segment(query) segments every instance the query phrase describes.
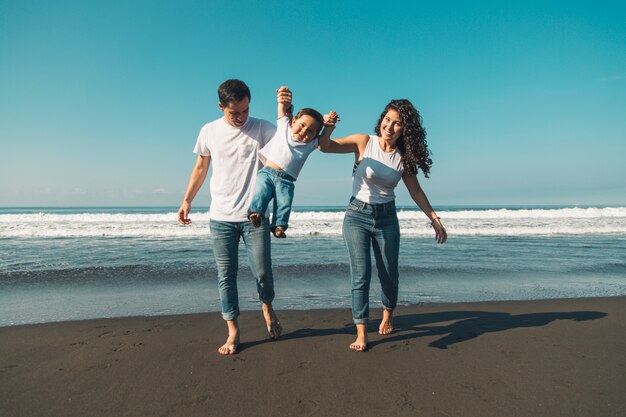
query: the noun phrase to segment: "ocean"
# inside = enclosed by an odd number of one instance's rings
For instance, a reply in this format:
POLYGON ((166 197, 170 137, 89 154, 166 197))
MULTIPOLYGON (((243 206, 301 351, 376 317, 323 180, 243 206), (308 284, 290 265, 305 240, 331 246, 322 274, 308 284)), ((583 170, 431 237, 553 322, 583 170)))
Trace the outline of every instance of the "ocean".
MULTIPOLYGON (((0 326, 112 317, 145 316, 220 311, 207 211, 193 211, 190 216, 194 224, 184 226, 177 224, 175 207, 102 207, 98 208, 0 208, 0 326)), ((400 278, 400 304, 609 296, 626 295, 626 207, 455 207, 436 207, 449 234, 448 243, 438 246, 426 217, 416 208, 398 208, 401 229, 400 278)), ((286 239, 272 239, 272 254, 276 296, 274 304, 278 310, 350 307, 350 280, 347 253, 340 235, 344 207, 295 207, 286 239)), ((239 289, 241 309, 259 309, 254 280, 248 269, 245 248, 241 243, 239 289)), ((380 289, 374 274, 370 298, 372 308, 380 308, 380 289)))

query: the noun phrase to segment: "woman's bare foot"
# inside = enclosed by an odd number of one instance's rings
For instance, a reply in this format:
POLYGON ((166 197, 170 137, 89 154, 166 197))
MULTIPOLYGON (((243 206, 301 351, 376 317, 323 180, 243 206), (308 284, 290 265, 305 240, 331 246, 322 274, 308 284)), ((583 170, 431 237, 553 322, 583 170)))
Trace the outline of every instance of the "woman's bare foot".
POLYGON ((273 339, 277 339, 281 335, 282 331, 282 327, 271 304, 264 303, 262 308, 264 317, 266 324, 269 336, 273 339))
POLYGON ((222 355, 229 355, 236 354, 238 349, 239 343, 239 331, 238 326, 236 318, 235 320, 227 320, 227 323, 229 334, 225 344, 218 348, 218 353, 222 355))
POLYGON ((393 310, 391 310, 383 309, 383 317, 380 324, 379 329, 379 334, 382 335, 388 335, 392 333, 394 329, 393 326, 393 310))
POLYGON ((225 344, 219 348, 218 349, 218 353, 222 355, 229 355, 236 354, 238 349, 239 344, 239 340, 238 336, 229 336, 225 344))
POLYGON ((368 346, 367 331, 367 324, 357 324, 357 338, 353 343, 349 345, 349 349, 353 351, 359 352, 363 352, 367 350, 368 346))
POLYGON ((276 226, 273 233, 276 238, 286 238, 285 229, 281 226, 276 226))
POLYGON ((249 215, 249 219, 253 226, 256 227, 260 227, 262 221, 262 217, 263 218, 261 214, 257 212, 254 212, 249 215))

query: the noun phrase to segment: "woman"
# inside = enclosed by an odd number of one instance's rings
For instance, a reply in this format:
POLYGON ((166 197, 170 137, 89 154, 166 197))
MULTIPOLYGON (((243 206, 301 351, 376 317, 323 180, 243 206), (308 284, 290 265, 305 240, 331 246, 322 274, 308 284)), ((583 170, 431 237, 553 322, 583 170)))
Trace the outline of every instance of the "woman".
MULTIPOLYGON (((411 197, 431 221, 438 243, 443 244, 447 239, 446 231, 419 184, 416 173, 420 168, 427 178, 432 162, 425 138, 426 133, 421 124, 421 117, 409 100, 392 100, 385 108, 375 128, 376 135, 357 134, 330 141, 328 135, 322 135, 319 140, 320 151, 331 153, 355 153, 352 196, 344 218, 343 235, 349 254, 352 284, 352 311, 357 330, 357 339, 348 347, 355 352, 367 350, 367 325, 369 317, 369 290, 371 278, 371 247, 373 250, 382 289, 383 316, 378 333, 384 336, 393 332, 393 311, 397 304, 398 292, 398 263, 400 232, 395 203, 394 190, 401 177, 411 197)), ((327 116, 328 126, 331 130, 338 118, 334 112, 327 116)))

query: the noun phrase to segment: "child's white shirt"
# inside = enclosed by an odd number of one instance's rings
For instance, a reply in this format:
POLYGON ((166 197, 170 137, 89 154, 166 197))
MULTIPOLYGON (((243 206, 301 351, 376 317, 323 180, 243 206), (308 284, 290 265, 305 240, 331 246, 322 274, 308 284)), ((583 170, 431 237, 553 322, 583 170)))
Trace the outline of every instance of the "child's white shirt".
POLYGON ((318 140, 317 138, 307 143, 299 142, 293 137, 290 120, 286 115, 277 120, 277 129, 275 134, 267 145, 259 151, 259 157, 264 165, 268 159, 280 168, 296 180, 307 158, 318 146, 318 140))

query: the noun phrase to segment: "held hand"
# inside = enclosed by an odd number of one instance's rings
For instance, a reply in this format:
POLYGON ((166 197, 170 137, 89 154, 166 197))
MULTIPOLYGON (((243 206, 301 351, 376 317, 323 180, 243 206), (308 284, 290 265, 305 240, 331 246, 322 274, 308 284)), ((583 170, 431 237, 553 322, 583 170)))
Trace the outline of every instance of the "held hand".
POLYGON ((292 102, 292 93, 287 86, 281 86, 280 88, 276 90, 277 94, 277 102, 289 106, 292 102))
POLYGON ((324 126, 330 126, 334 127, 335 126, 337 122, 341 121, 340 117, 339 117, 335 111, 331 111, 330 113, 324 115, 324 126))
POLYGON ((178 222, 184 225, 187 225, 192 223, 190 219, 189 220, 188 215, 191 209, 191 207, 189 203, 183 202, 178 212, 178 222))
POLYGON ((439 218, 435 218, 432 222, 431 225, 434 229, 436 234, 435 238, 439 244, 444 244, 447 240, 447 233, 444 227, 439 218))

